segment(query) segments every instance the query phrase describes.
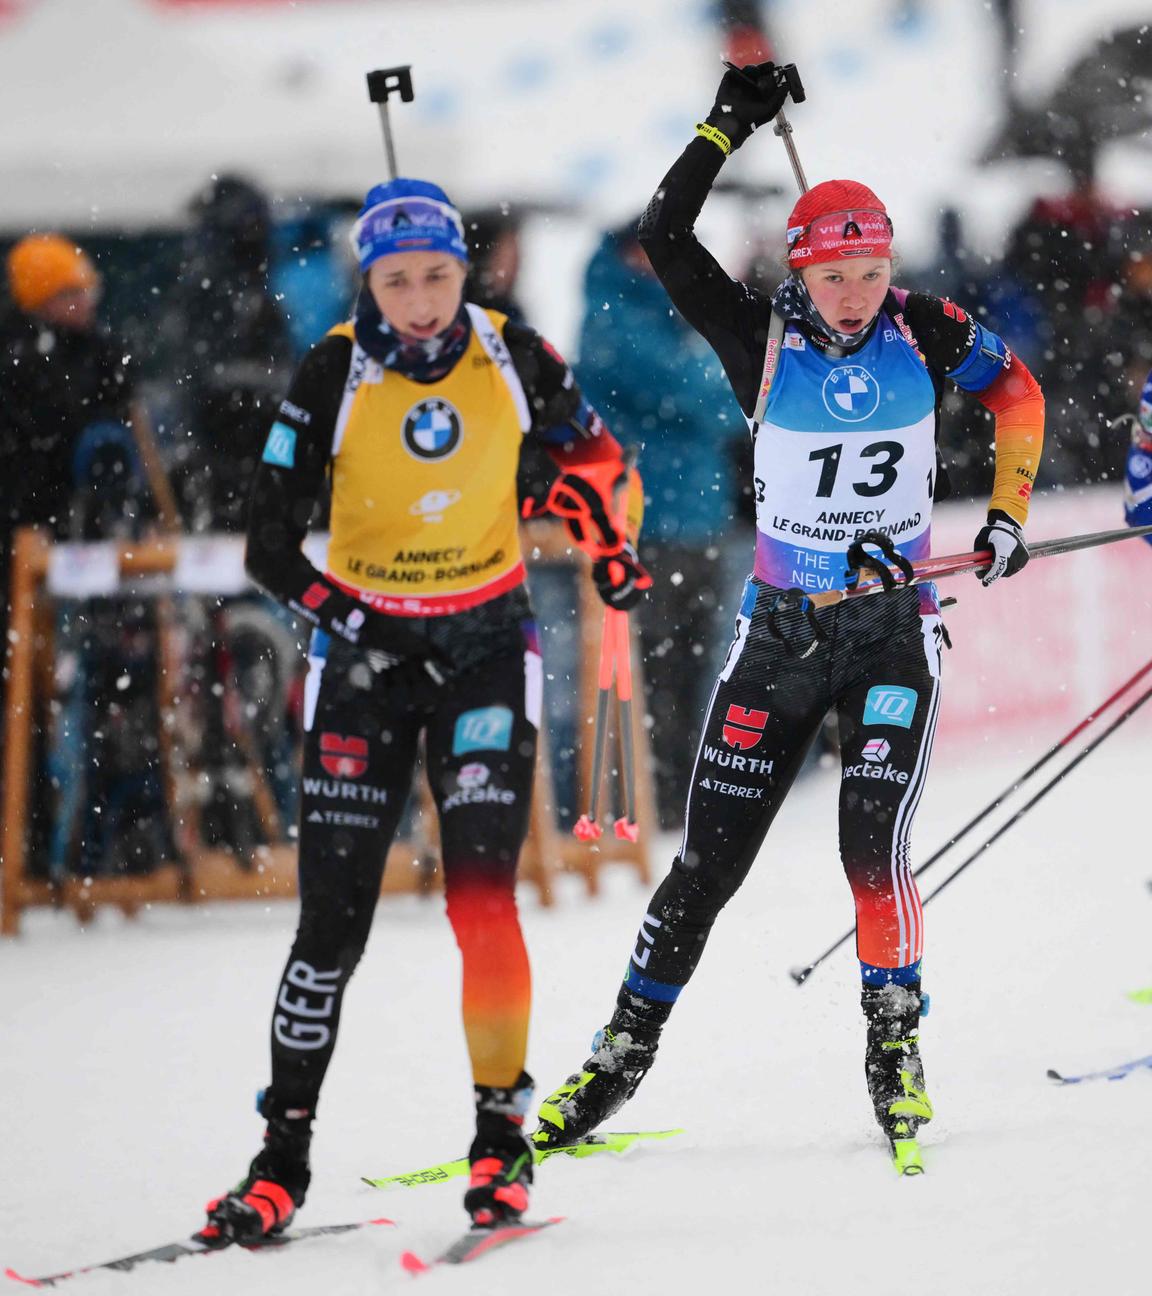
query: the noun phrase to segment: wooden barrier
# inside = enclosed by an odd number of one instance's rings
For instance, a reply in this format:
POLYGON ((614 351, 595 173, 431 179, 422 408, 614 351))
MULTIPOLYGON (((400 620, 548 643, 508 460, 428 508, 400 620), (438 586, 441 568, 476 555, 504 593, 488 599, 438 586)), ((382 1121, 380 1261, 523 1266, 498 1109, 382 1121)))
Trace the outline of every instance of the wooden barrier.
MULTIPOLYGON (((296 846, 284 842, 257 848, 249 861, 205 845, 199 836, 197 807, 182 792, 176 766, 180 757, 171 719, 178 704, 172 689, 179 669, 173 649, 171 590, 157 593, 161 730, 160 745, 164 786, 182 860, 162 864, 147 875, 121 875, 52 881, 26 876, 27 838, 36 710, 51 696, 51 640, 36 627, 51 624, 52 598, 45 586, 53 551, 48 537, 32 528, 15 534, 12 558, 9 678, 5 706, 5 761, 0 832, 0 936, 16 935, 23 909, 41 904, 69 908, 85 922, 99 905, 112 904, 130 915, 148 903, 294 896, 296 892, 296 846)), ((633 866, 646 883, 650 876, 645 838, 635 843, 607 836, 598 844, 583 843, 557 829, 546 724, 541 730, 528 833, 521 859, 521 876, 535 887, 541 905, 553 903, 552 875, 560 868, 582 874, 588 894, 597 894, 599 868, 609 860, 633 866)), ((413 837, 392 844, 381 894, 434 892, 441 884, 434 808, 424 780, 420 780, 421 795, 413 837)), ((589 720, 578 771, 577 804, 587 806, 591 773, 591 723, 597 692, 596 667, 603 609, 590 579, 577 580, 581 651, 579 682, 581 714, 589 720)), ((170 576, 177 568, 181 547, 197 543, 171 538, 121 545, 116 556, 121 577, 170 576)), ((525 527, 524 543, 530 564, 561 564, 587 574, 588 559, 570 548, 560 526, 539 522, 525 527)), ((647 736, 640 707, 634 708, 638 820, 648 832, 656 825, 647 736)), ((261 819, 267 829, 276 825, 276 809, 263 775, 249 752, 261 819)), ((642 681, 636 672, 636 695, 642 698, 642 681)))

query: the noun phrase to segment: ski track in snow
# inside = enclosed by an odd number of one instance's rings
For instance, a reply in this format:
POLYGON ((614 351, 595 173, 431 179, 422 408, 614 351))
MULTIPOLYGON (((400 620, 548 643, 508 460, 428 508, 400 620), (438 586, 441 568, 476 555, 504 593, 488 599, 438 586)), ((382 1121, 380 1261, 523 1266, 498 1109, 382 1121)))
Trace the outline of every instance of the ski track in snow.
MULTIPOLYGON (((928 908, 925 983, 934 998, 922 1039, 937 1118, 923 1135, 927 1175, 902 1181, 890 1169, 866 1102, 854 959, 844 950, 797 990, 786 970, 815 956, 852 918, 834 844, 835 771, 821 770, 795 789, 746 885, 721 918, 697 976, 679 1004, 656 1067, 615 1127, 686 1127, 684 1137, 613 1160, 553 1161, 539 1173, 532 1215, 566 1214, 567 1225, 460 1272, 427 1274, 425 1284, 481 1294, 544 1281, 551 1296, 620 1293, 765 1290, 839 1296, 862 1274, 934 1295, 1145 1291, 1142 1226, 1152 1185, 1152 1076, 1060 1090, 1045 1079, 1046 1066, 1087 1070, 1148 1052, 1152 1013, 1124 993, 1149 981, 1149 853, 1128 828, 1152 727, 1142 712, 928 908)), ((66 915, 32 911, 21 939, 0 945, 2 986, 0 1263, 31 1274, 97 1261, 181 1236, 198 1224, 201 1203, 239 1178, 260 1140, 251 1095, 266 1078, 265 1038, 272 989, 292 934, 292 904, 158 908, 131 922, 108 912, 83 931, 66 915)), ((342 1038, 322 1101, 314 1150, 315 1180, 301 1224, 390 1215, 401 1228, 309 1242, 286 1253, 220 1255, 73 1280, 76 1292, 361 1293, 406 1287, 399 1252, 435 1253, 465 1225, 458 1185, 379 1193, 358 1178, 412 1169, 461 1152, 469 1139, 469 1082, 457 1008, 458 959, 439 900, 396 899, 380 905, 371 945, 346 1000, 342 1038)), ((537 987, 530 1065, 545 1093, 584 1058, 592 1031, 606 1019, 647 896, 630 872, 610 870, 603 900, 587 903, 574 879, 564 879, 559 906, 547 913, 521 892, 537 987)), ((1029 762, 948 765, 941 752, 917 825, 914 854, 922 859, 1029 762)), ((676 843, 663 838, 655 859, 661 873, 676 843)))

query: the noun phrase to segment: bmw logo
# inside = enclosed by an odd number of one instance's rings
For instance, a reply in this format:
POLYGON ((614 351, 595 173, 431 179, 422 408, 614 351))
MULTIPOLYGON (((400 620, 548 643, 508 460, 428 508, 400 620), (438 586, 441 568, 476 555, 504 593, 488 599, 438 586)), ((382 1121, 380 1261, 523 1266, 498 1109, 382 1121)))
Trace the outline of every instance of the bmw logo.
POLYGON ((866 419, 877 410, 880 400, 879 385, 870 371, 859 365, 843 365, 833 370, 824 381, 822 392, 824 403, 829 412, 839 421, 856 422, 866 419))
POLYGON ((462 422, 458 411, 444 399, 430 398, 417 403, 405 416, 403 427, 404 445, 413 456, 423 461, 443 460, 452 455, 459 447, 462 437, 462 422))

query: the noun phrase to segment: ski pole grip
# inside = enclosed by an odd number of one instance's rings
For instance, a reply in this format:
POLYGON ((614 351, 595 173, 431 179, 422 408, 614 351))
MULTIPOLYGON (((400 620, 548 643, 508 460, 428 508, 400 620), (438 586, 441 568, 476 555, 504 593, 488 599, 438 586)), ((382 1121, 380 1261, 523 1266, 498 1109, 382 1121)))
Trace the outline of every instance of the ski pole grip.
POLYGON ((806 94, 802 82, 795 64, 782 65, 778 70, 788 88, 789 94, 794 103, 800 104, 806 100, 806 94))
POLYGON ((386 104, 393 93, 399 94, 401 102, 411 102, 415 98, 411 74, 411 64, 390 68, 371 71, 366 74, 369 97, 372 102, 379 104, 386 104))

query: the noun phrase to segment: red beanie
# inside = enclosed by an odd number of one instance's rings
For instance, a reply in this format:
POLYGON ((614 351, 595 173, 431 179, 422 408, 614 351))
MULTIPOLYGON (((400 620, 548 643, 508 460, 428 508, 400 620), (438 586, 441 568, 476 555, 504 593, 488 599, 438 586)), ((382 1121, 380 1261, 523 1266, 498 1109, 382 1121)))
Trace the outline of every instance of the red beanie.
POLYGON ((831 180, 820 183, 799 197, 788 221, 787 239, 789 265, 798 267, 836 260, 842 257, 891 257, 892 226, 883 203, 867 185, 851 180, 831 180))

